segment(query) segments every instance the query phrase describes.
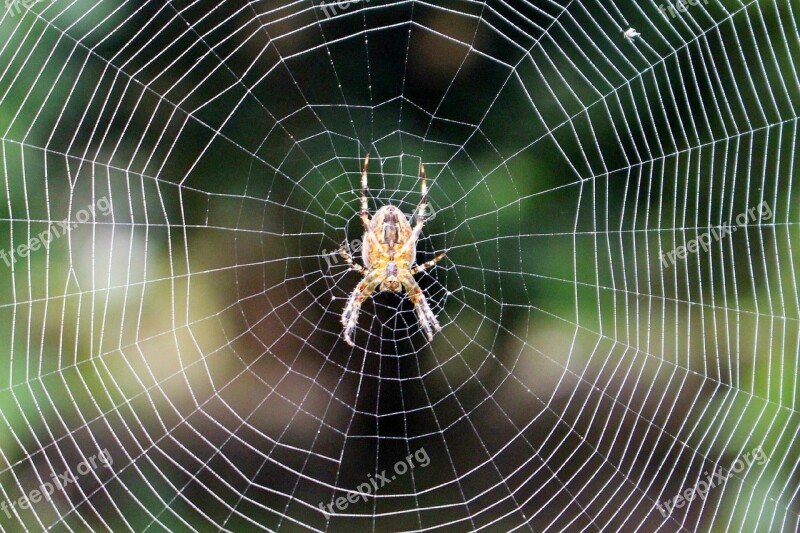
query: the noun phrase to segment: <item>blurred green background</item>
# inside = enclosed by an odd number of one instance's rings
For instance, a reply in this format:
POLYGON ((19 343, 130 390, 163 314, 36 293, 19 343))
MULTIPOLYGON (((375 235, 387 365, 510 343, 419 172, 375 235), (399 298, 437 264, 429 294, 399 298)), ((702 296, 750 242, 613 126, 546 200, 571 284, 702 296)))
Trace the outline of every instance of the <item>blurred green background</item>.
POLYGON ((103 447, 115 457, 114 469, 85 477, 49 502, 0 518, 1 527, 136 530, 341 530, 354 527, 388 531, 424 529, 489 530, 612 528, 793 531, 798 523, 798 297, 797 112, 799 104, 797 2, 708 2, 674 18, 661 16, 656 3, 590 1, 562 3, 353 2, 331 19, 313 3, 41 3, 0 20, 1 250, 11 250, 107 197, 112 207, 42 249, 16 261, 0 277, 0 418, 0 496, 12 502, 103 447), (392 202, 411 214, 420 202, 418 164, 425 162, 434 212, 418 245, 419 263, 447 250, 447 259, 418 279, 444 328, 428 346, 409 301, 384 293, 364 303, 355 351, 341 340, 340 310, 359 277, 325 255, 360 236, 360 168, 370 152, 370 210, 392 202), (350 506, 350 516, 326 517, 316 509, 424 445, 432 466, 400 478, 375 499, 350 506), (758 446, 770 457, 665 521, 654 507, 758 446), (658 257, 766 201, 775 213, 664 269, 658 257), (643 35, 629 43, 622 34, 629 26, 643 35))

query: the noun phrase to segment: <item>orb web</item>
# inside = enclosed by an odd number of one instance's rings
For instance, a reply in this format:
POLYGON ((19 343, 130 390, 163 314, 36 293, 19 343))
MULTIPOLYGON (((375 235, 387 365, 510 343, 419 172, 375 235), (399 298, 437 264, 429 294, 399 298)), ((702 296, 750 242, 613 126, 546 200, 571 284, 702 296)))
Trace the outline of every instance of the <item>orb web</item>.
POLYGON ((0 360, 0 524, 6 528, 87 530, 337 530, 347 527, 380 531, 798 530, 798 232, 797 179, 800 38, 793 3, 702 0, 678 3, 585 1, 481 2, 360 1, 336 2, 7 2, 0 20, 1 246, 0 360), (359 279, 337 251, 344 245, 361 261, 360 175, 369 152, 368 209, 395 204, 412 220, 428 217, 416 249, 419 265, 446 251, 446 259, 415 277, 443 328, 428 341, 409 298, 382 292, 364 300, 351 348, 342 339, 341 313, 359 279), (429 207, 421 214, 420 163, 428 174, 429 207))

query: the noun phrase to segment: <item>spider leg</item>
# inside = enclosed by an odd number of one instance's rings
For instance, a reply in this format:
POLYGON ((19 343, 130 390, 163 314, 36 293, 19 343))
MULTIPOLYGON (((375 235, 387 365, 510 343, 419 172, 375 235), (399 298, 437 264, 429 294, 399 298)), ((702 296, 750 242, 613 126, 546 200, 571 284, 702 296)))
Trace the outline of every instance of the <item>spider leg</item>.
POLYGON ((440 331, 441 327, 435 315, 431 309, 421 289, 409 272, 401 275, 401 281, 410 299, 414 305, 419 322, 429 341, 433 341, 433 335, 435 331, 440 331))
POLYGON ((374 247, 373 249, 381 250, 382 244, 375 232, 369 229, 367 229, 364 234, 362 240, 362 246, 366 246, 368 242, 370 247, 374 247))
POLYGON ((427 185, 426 181, 427 179, 425 171, 424 164, 420 163, 421 187, 422 194, 421 198, 421 202, 418 209, 419 211, 418 220, 423 226, 425 221, 425 216, 427 205, 427 185))
POLYGON ((421 265, 418 265, 410 270, 411 275, 413 275, 423 271, 431 267, 446 256, 446 252, 442 252, 436 257, 432 260, 425 263, 421 265))
POLYGON ((341 321, 344 326, 344 339, 350 346, 354 346, 352 339, 352 333, 354 332, 361 306, 364 300, 369 297, 386 277, 385 268, 372 271, 358 284, 349 297, 341 318, 341 321))
POLYGON ((369 159, 369 154, 367 153, 365 157, 361 179, 362 192, 361 201, 361 218, 365 229, 369 231, 369 221, 370 221, 368 209, 367 186, 367 171, 369 159))
POLYGON ((354 262, 352 255, 346 249, 344 244, 339 250, 340 255, 342 256, 351 269, 356 271, 366 276, 368 272, 366 268, 359 264, 354 262))
POLYGON ((421 202, 418 208, 417 221, 407 242, 401 249, 399 252, 401 254, 407 252, 411 246, 415 245, 417 241, 425 223, 425 214, 427 207, 427 179, 423 163, 420 164, 421 186, 422 195, 421 202))

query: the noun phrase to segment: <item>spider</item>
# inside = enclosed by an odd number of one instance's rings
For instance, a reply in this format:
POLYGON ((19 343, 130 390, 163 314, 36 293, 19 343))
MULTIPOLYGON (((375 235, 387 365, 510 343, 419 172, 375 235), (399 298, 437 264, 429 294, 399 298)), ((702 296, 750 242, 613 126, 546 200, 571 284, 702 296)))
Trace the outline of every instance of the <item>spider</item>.
POLYGON ((428 339, 432 342, 434 330, 439 332, 442 328, 413 276, 431 267, 446 256, 444 252, 422 265, 413 266, 416 256, 416 245, 425 222, 427 189, 424 165, 420 164, 422 196, 415 225, 412 229, 408 219, 399 208, 388 204, 380 208, 371 220, 368 211, 367 186, 367 171, 369 159, 368 153, 364 161, 361 183, 362 188, 361 203, 361 217, 365 231, 362 241, 362 259, 364 266, 354 262, 352 257, 343 244, 339 251, 351 269, 361 273, 363 278, 351 293, 341 318, 344 329, 344 340, 353 347, 352 337, 363 301, 375 292, 389 291, 399 293, 404 289, 414 305, 419 322, 428 339))

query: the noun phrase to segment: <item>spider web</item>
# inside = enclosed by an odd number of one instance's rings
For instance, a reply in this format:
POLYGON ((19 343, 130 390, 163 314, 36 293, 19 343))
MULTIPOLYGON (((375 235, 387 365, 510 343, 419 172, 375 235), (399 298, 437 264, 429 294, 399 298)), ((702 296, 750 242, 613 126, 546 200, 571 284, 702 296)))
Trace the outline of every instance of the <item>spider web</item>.
POLYGON ((800 97, 797 8, 791 2, 698 0, 683 4, 581 0, 482 3, 470 1, 236 2, 53 2, 6 4, 0 23, 0 113, 2 177, 1 282, 0 371, 0 524, 3 528, 93 530, 467 530, 590 531, 610 529, 796 531, 800 526, 798 416, 798 219, 796 167, 800 97), (419 164, 427 166, 430 205, 416 258, 420 264, 445 251, 446 259, 416 277, 443 329, 428 343, 409 300, 386 292, 365 300, 351 349, 342 339, 343 304, 360 279, 335 252, 360 240, 360 170, 370 152, 369 211, 391 203, 415 220, 420 202, 419 164), (74 480, 59 489, 53 483, 62 472, 74 480))

